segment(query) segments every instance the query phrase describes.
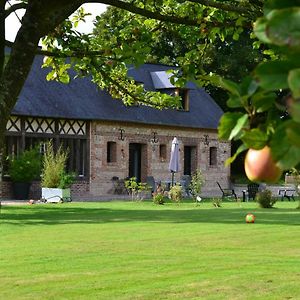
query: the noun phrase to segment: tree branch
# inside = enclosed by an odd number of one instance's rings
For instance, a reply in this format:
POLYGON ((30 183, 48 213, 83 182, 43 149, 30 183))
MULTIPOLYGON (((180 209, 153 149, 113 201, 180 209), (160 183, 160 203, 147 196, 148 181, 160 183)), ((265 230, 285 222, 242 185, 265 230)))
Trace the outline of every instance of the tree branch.
MULTIPOLYGON (((187 17, 178 17, 165 15, 161 14, 157 11, 153 11, 138 7, 133 4, 133 2, 125 2, 121 0, 87 0, 82 3, 100 3, 113 6, 122 9, 150 18, 172 23, 189 25, 192 26, 198 26, 201 20, 190 19, 187 17)), ((252 19, 254 17, 256 18, 258 13, 262 15, 262 10, 258 11, 253 9, 253 8, 249 3, 249 6, 242 5, 239 3, 234 3, 228 4, 223 2, 212 0, 187 0, 187 1, 210 7, 213 7, 225 11, 232 12, 236 12, 241 14, 246 15, 252 19)))
MULTIPOLYGON (((122 85, 117 81, 110 76, 104 71, 98 68, 96 63, 94 62, 92 62, 92 64, 96 71, 100 73, 102 76, 104 78, 110 82, 121 91, 130 96, 135 102, 140 104, 149 105, 150 103, 147 101, 138 97, 138 96, 129 91, 127 88, 122 85)), ((156 103, 152 103, 151 102, 151 106, 155 108, 160 108, 159 105, 154 104, 156 103)))
POLYGON ((22 3, 18 3, 10 6, 10 7, 5 10, 5 18, 7 18, 10 14, 15 12, 16 11, 20 9, 25 9, 27 8, 27 4, 23 2, 22 3))
POLYGON ((118 0, 92 0, 88 1, 89 0, 83 2, 86 3, 100 3, 113 6, 131 12, 135 14, 138 14, 145 17, 162 21, 167 22, 169 22, 177 24, 183 24, 191 26, 199 26, 200 22, 200 20, 193 20, 186 17, 178 17, 165 15, 161 14, 158 12, 151 11, 143 8, 140 8, 136 6, 131 3, 118 0))
MULTIPOLYGON (((212 0, 187 0, 190 2, 197 3, 202 5, 216 8, 224 11, 241 13, 241 14, 253 16, 253 14, 256 14, 257 16, 257 11, 250 7, 251 6, 240 5, 242 4, 236 2, 233 4, 234 3, 228 4, 223 2, 212 0)), ((262 13, 262 11, 259 12, 262 13)))

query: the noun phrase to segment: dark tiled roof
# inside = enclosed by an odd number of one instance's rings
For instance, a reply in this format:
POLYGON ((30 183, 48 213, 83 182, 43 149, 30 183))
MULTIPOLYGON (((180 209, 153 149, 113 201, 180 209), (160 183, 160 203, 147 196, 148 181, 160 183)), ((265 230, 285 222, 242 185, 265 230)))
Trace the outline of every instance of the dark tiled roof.
MULTIPOLYGON (((47 74, 47 70, 41 69, 42 57, 37 56, 12 114, 17 115, 40 117, 79 119, 136 122, 140 123, 178 126, 198 128, 217 128, 219 120, 223 112, 220 108, 204 90, 192 84, 188 84, 190 103, 190 112, 171 110, 158 110, 144 106, 138 107, 127 107, 119 100, 112 99, 108 93, 100 90, 87 78, 82 78, 72 79, 69 84, 63 84, 56 82, 48 82, 45 78, 47 74)), ((138 68, 129 70, 129 75, 135 78, 136 81, 144 83, 146 89, 154 90, 150 72, 164 71, 170 68, 162 65, 146 64, 138 68)))

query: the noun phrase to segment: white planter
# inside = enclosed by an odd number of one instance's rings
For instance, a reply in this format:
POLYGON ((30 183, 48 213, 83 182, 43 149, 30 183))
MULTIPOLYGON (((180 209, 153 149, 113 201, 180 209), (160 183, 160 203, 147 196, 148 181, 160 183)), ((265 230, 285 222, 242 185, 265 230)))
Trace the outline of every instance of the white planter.
POLYGON ((42 188, 42 200, 45 200, 43 201, 48 202, 57 203, 65 201, 70 201, 71 199, 70 192, 70 188, 65 189, 55 188, 42 188))

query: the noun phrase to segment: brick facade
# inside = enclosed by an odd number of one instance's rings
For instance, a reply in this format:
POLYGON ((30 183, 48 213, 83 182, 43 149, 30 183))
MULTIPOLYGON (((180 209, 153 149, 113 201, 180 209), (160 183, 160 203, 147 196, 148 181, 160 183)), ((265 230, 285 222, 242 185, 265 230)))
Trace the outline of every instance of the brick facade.
MULTIPOLYGON (((119 195, 114 195, 116 191, 116 183, 113 178, 125 179, 129 176, 129 152, 130 145, 138 145, 140 150, 141 162, 140 168, 141 172, 141 181, 145 182, 147 176, 152 176, 157 180, 167 181, 171 179, 171 175, 168 169, 172 141, 174 136, 178 137, 180 152, 180 172, 175 174, 175 180, 180 182, 180 178, 184 173, 184 149, 189 149, 191 162, 190 169, 192 173, 197 169, 201 169, 205 179, 205 183, 203 187, 203 196, 219 195, 219 191, 216 185, 217 180, 225 187, 229 185, 230 169, 223 166, 224 162, 230 155, 230 143, 218 140, 216 130, 205 130, 153 125, 138 124, 121 122, 116 123, 101 121, 90 122, 88 135, 89 147, 89 174, 84 180, 80 180, 72 185, 71 194, 73 199, 93 200, 117 197, 119 195), (216 147, 216 158, 212 166, 210 156, 211 154, 210 147, 216 147), (113 152, 108 154, 109 150, 113 152)), ((0 181, 0 198, 13 198, 10 181, 0 181)), ((40 182, 34 182, 31 187, 30 192, 30 198, 38 200, 41 196, 40 182)))
POLYGON ((115 175, 119 178, 125 178, 129 176, 129 148, 131 143, 137 144, 141 144, 141 180, 145 181, 147 176, 152 176, 157 180, 170 180, 171 175, 168 169, 172 139, 175 135, 179 141, 181 169, 180 172, 175 174, 175 180, 180 182, 180 178, 183 174, 184 158, 183 152, 184 146, 191 146, 192 172, 200 168, 205 178, 205 184, 203 188, 203 195, 214 195, 218 194, 218 189, 215 184, 217 179, 224 187, 229 185, 230 168, 224 166, 224 162, 230 155, 230 143, 217 140, 217 130, 205 130, 181 128, 124 123, 92 122, 90 128, 90 192, 89 196, 94 197, 101 195, 108 195, 114 193, 114 184, 112 179, 115 175), (107 162, 107 144, 110 142, 116 142, 116 161, 112 162, 107 162), (210 147, 217 147, 217 160, 216 165, 210 165, 210 147), (160 145, 166 145, 166 158, 160 157, 160 145), (157 143, 150 142, 156 132, 157 143), (120 140, 120 129, 122 129, 124 140, 120 140), (204 136, 207 135, 207 143, 204 136))

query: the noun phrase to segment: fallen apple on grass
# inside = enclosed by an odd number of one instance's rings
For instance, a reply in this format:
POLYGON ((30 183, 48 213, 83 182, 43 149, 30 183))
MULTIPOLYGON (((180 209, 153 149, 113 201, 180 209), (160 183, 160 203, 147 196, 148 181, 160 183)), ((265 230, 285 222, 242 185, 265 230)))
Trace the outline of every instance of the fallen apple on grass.
POLYGON ((244 164, 245 172, 249 180, 256 182, 274 183, 278 181, 282 174, 282 170, 278 167, 275 161, 273 160, 270 147, 266 146, 259 150, 249 149, 246 155, 244 164))

